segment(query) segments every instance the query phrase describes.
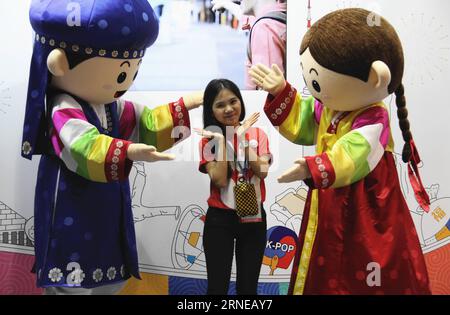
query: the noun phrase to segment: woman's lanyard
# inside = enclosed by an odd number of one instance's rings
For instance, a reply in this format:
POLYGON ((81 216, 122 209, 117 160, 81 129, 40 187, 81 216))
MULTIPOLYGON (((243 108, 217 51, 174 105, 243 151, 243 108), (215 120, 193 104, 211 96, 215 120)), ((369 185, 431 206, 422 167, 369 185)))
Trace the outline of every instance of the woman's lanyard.
POLYGON ((237 172, 243 175, 243 177, 238 177, 238 181, 241 182, 246 182, 244 181, 250 182, 249 173, 249 162, 244 151, 244 160, 242 165, 242 161, 238 161, 236 151, 240 149, 239 148, 237 144, 236 146, 236 150, 233 145, 234 165, 234 167, 237 172))

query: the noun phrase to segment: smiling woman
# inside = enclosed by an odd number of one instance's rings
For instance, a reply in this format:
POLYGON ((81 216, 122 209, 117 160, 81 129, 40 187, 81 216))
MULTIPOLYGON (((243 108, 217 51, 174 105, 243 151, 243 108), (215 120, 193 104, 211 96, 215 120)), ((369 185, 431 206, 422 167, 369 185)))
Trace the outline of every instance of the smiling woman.
POLYGON ((211 181, 209 198, 203 236, 203 243, 207 267, 208 285, 208 294, 227 294, 231 272, 231 266, 234 254, 234 243, 236 239, 237 285, 237 294, 256 294, 259 275, 266 242, 266 215, 263 205, 265 198, 265 188, 264 179, 267 175, 271 159, 267 137, 261 129, 252 126, 259 119, 259 113, 253 113, 245 122, 245 107, 239 88, 231 81, 224 78, 210 81, 205 90, 203 113, 204 126, 207 130, 197 130, 203 137, 200 143, 200 171, 209 175, 211 181))

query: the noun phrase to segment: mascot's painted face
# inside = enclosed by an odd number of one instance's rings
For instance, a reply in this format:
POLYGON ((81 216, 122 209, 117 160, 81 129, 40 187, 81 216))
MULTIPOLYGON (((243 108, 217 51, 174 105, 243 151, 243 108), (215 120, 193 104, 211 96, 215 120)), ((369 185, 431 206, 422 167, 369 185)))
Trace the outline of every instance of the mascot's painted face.
POLYGON ((92 104, 105 104, 113 102, 122 96, 131 86, 135 79, 142 61, 142 59, 116 59, 100 57, 91 58, 82 62, 70 70, 65 64, 64 56, 48 61, 49 69, 53 75, 52 82, 52 86, 73 94, 83 99, 92 104), (54 71, 55 66, 61 71, 54 71))
POLYGON ((351 76, 338 73, 327 69, 321 66, 314 58, 311 54, 308 47, 301 56, 301 65, 304 80, 311 94, 325 106, 333 110, 340 111, 353 111, 381 101, 390 94, 388 92, 388 87, 390 80, 390 72, 388 67, 381 61, 375 61, 372 65, 370 72, 369 78, 367 82, 351 76))

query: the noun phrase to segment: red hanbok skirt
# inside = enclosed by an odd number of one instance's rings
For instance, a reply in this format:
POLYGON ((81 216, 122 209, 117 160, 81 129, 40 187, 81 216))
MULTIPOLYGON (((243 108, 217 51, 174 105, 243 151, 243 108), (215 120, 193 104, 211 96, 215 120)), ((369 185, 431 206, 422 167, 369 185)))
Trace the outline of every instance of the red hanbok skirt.
MULTIPOLYGON (((413 221, 400 187, 394 159, 392 153, 386 152, 376 168, 363 179, 351 185, 337 189, 318 189, 317 220, 316 233, 310 254, 302 294, 430 294, 428 275, 423 255, 413 221)), ((306 204, 299 236, 298 250, 294 264, 289 291, 293 294, 299 268, 300 257, 305 241, 305 237, 311 212, 312 200, 310 190, 306 204)))

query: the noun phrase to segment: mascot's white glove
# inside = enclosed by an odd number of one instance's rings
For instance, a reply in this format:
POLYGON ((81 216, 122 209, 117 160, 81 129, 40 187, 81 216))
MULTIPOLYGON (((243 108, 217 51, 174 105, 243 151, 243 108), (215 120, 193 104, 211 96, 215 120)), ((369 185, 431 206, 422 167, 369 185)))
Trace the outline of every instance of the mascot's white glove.
POLYGON ((276 96, 284 89, 286 85, 286 81, 282 72, 279 67, 275 64, 270 68, 262 64, 258 64, 251 67, 249 74, 253 83, 265 91, 269 92, 271 95, 276 96))

